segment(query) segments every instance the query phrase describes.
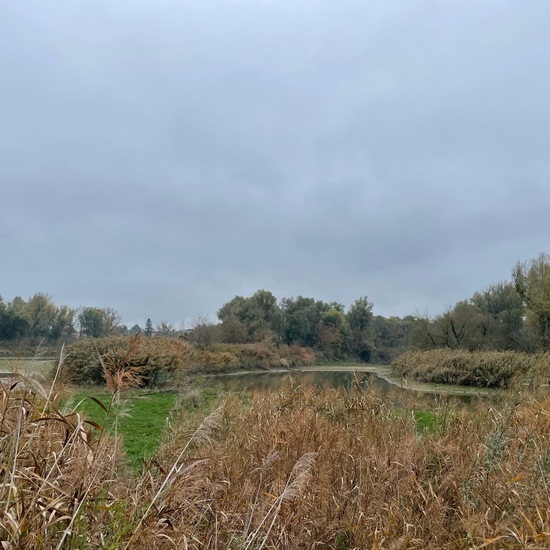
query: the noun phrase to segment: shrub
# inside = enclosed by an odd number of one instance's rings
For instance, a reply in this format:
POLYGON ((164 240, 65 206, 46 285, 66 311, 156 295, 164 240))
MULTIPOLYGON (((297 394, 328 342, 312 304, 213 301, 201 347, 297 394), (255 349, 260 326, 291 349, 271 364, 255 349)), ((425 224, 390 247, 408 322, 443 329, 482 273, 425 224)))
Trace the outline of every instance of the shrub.
POLYGON ((260 369, 283 369, 315 363, 315 355, 310 349, 297 346, 275 345, 259 342, 247 344, 215 344, 206 349, 198 347, 193 349, 191 356, 191 365, 196 370, 211 372, 216 372, 239 369, 249 370, 260 369))
POLYGON ((84 339, 68 347, 63 362, 65 373, 72 382, 79 384, 100 384, 104 383, 102 363, 108 365, 110 369, 115 371, 123 368, 136 367, 145 386, 159 386, 169 383, 176 372, 184 369, 189 365, 190 351, 189 345, 178 340, 162 337, 149 338, 139 335, 134 337, 118 336, 95 339, 84 339))
POLYGON ((315 363, 316 357, 314 353, 310 348, 306 348, 295 345, 289 346, 285 355, 292 366, 298 366, 309 365, 315 363))
POLYGON ((181 371, 190 372, 219 373, 241 369, 247 370, 264 369, 285 369, 315 363, 316 356, 310 349, 297 346, 275 345, 266 343, 234 344, 215 344, 207 348, 164 337, 156 337, 150 338, 139 335, 134 337, 118 336, 95 339, 84 339, 68 347, 64 361, 65 372, 70 380, 77 384, 104 384, 104 376, 102 362, 108 366, 110 371, 116 372, 123 368, 131 367, 136 370, 146 386, 162 386, 170 383, 174 378, 174 374, 181 371))

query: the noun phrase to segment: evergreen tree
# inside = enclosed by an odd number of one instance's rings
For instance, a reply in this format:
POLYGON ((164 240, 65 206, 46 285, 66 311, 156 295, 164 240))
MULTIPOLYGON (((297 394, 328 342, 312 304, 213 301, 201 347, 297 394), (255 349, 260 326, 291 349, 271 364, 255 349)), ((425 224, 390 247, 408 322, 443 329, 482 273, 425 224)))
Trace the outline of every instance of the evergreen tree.
POLYGON ((144 334, 149 337, 151 337, 152 336, 154 331, 152 322, 150 318, 149 317, 146 321, 145 325, 144 334))

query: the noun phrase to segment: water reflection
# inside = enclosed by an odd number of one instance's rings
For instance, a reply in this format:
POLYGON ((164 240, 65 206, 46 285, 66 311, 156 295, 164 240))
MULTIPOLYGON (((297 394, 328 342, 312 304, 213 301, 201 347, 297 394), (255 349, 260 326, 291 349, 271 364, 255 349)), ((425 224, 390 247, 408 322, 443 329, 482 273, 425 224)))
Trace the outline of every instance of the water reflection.
POLYGON ((326 389, 337 389, 341 388, 348 390, 354 383, 358 383, 363 389, 369 388, 377 390, 396 404, 406 398, 412 398, 419 401, 432 404, 436 402, 451 400, 456 400, 463 403, 470 403, 476 396, 466 395, 443 395, 435 391, 431 393, 421 392, 403 388, 391 383, 371 372, 329 371, 309 371, 303 372, 297 371, 292 373, 284 372, 259 372, 217 376, 211 378, 212 384, 223 391, 234 392, 246 392, 262 390, 278 390, 290 384, 295 385, 311 386, 319 390, 326 389))

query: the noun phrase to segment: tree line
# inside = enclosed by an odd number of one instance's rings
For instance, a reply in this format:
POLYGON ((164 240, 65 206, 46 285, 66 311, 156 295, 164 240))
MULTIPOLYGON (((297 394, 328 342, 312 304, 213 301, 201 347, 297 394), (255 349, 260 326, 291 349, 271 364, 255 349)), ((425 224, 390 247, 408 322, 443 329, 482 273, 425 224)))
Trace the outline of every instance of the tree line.
POLYGON ((275 343, 308 347, 318 350, 328 360, 340 360, 355 356, 365 361, 388 361, 397 354, 406 350, 411 323, 407 318, 375 316, 372 311, 373 305, 367 296, 360 297, 347 308, 339 302, 327 302, 309 297, 284 298, 279 302, 271 292, 264 290, 259 290, 250 297, 237 296, 222 306, 218 312, 219 325, 212 329, 218 331, 218 339, 227 342, 238 343, 270 340, 275 343))
MULTIPOLYGON (((235 296, 218 311, 219 325, 211 328, 218 331, 220 341, 239 342, 269 340, 310 347, 319 351, 329 360, 339 360, 351 357, 373 362, 389 362, 402 352, 410 349, 425 350, 442 348, 455 349, 482 350, 550 351, 550 254, 540 254, 537 258, 517 263, 512 272, 511 280, 494 283, 465 300, 460 301, 440 315, 408 315, 403 318, 375 316, 372 311, 373 305, 366 296, 357 299, 348 309, 336 302, 329 303, 305 297, 283 298, 279 303, 269 291, 260 290, 250 297, 235 296)), ((206 335, 205 326, 197 327, 206 335)))
POLYGON ((537 258, 524 262, 518 262, 513 270, 511 280, 492 284, 484 290, 476 293, 470 298, 459 302, 442 314, 434 317, 424 316, 414 316, 410 344, 411 348, 424 350, 441 348, 479 350, 511 350, 529 352, 550 351, 550 254, 540 254, 537 258))
POLYGON ((342 304, 302 296, 278 299, 268 290, 259 290, 249 297, 235 296, 218 310, 216 323, 200 316, 190 326, 177 329, 166 321, 155 325, 147 318, 143 329, 138 325, 129 328, 121 323, 121 316, 112 308, 87 307, 72 309, 64 305, 56 306, 49 295, 38 293, 27 300, 17 297, 6 303, 0 296, 0 340, 4 344, 21 342, 55 345, 81 337, 99 337, 116 334, 134 334, 141 332, 148 336, 160 335, 184 338, 203 346, 219 343, 270 342, 275 345, 282 343, 312 348, 331 361, 352 358, 373 362, 389 362, 408 349, 441 349, 550 351, 550 255, 542 254, 537 258, 515 265, 511 280, 492 284, 468 299, 460 301, 440 315, 409 315, 403 318, 374 315, 372 302, 365 296, 358 298, 347 308, 342 304))
POLYGON ((99 337, 115 333, 124 333, 126 329, 121 323, 121 316, 112 308, 83 307, 78 309, 74 309, 64 305, 57 306, 50 295, 38 292, 27 300, 18 296, 10 301, 5 301, 0 295, 0 340, 4 343, 26 341, 34 344, 43 343, 47 345, 54 345, 81 336, 99 337))
POLYGON ((316 349, 329 360, 339 360, 353 356, 368 361, 388 361, 398 353, 406 349, 411 320, 390 317, 374 316, 372 310, 373 305, 366 296, 358 299, 347 310, 343 304, 302 297, 277 299, 269 290, 259 290, 250 297, 237 296, 222 306, 218 312, 218 321, 214 322, 204 317, 197 317, 187 328, 183 326, 178 329, 168 322, 161 322, 154 326, 149 317, 142 328, 137 324, 130 328, 121 323, 121 316, 112 308, 84 307, 75 310, 64 305, 57 306, 50 295, 38 293, 27 300, 18 297, 6 302, 0 296, 0 339, 3 348, 23 344, 28 348, 34 345, 54 346, 84 337, 100 338, 105 336, 142 333, 146 336, 159 336, 178 337, 193 341, 202 346, 218 343, 245 343, 267 341, 275 345, 282 343, 316 349))

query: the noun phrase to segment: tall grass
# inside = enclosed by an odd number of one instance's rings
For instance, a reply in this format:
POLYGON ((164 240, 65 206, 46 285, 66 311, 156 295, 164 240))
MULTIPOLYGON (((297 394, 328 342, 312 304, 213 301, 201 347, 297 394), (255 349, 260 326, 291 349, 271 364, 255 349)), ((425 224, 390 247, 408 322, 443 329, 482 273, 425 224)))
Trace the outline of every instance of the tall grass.
POLYGON ((494 387, 507 388, 527 380, 534 386, 547 382, 550 377, 550 353, 529 354, 512 351, 471 351, 459 349, 438 349, 427 351, 416 351, 408 352, 398 357, 392 364, 393 372, 401 376, 408 377, 423 382, 465 385, 480 387, 494 387))
MULTIPOLYGON (((58 392, 3 386, 0 407, 0 538, 6 548, 120 548, 265 549, 269 548, 386 549, 548 548, 550 541, 550 397, 534 396, 496 406, 481 403, 469 410, 449 403, 431 412, 437 419, 437 430, 418 429, 424 420, 402 396, 403 407, 399 412, 380 395, 370 390, 322 391, 291 385, 278 392, 258 392, 246 398, 233 394, 202 416, 184 414, 173 416, 157 454, 143 474, 126 471, 115 438, 77 414, 60 412, 58 392)), ((130 375, 111 380, 112 400, 125 383, 133 383, 130 375)), ((105 405, 106 416, 115 409, 105 405)))
MULTIPOLYGON (((374 393, 360 392, 348 394, 329 391, 319 394, 301 387, 254 395, 249 406, 233 396, 225 406, 226 430, 219 434, 215 445, 196 449, 197 456, 209 456, 209 460, 200 466, 204 476, 193 506, 189 508, 189 481, 174 484, 166 500, 164 521, 170 524, 177 544, 198 548, 203 546, 226 548, 372 548, 467 548, 495 544, 500 548, 542 548, 550 542, 550 494, 548 490, 550 427, 550 400, 519 404, 511 403, 500 410, 481 406, 474 411, 450 407, 437 412, 441 424, 436 432, 419 436, 414 414, 396 415, 394 408, 374 393)), ((166 461, 180 446, 168 442, 163 451, 166 461)))
POLYGON ((72 527, 82 508, 105 482, 116 477, 117 458, 113 452, 112 442, 93 435, 89 422, 77 414, 62 414, 57 407, 57 395, 35 389, 18 389, 19 382, 1 388, 0 417, 0 539, 6 548, 55 548, 65 540, 72 538, 72 527))

